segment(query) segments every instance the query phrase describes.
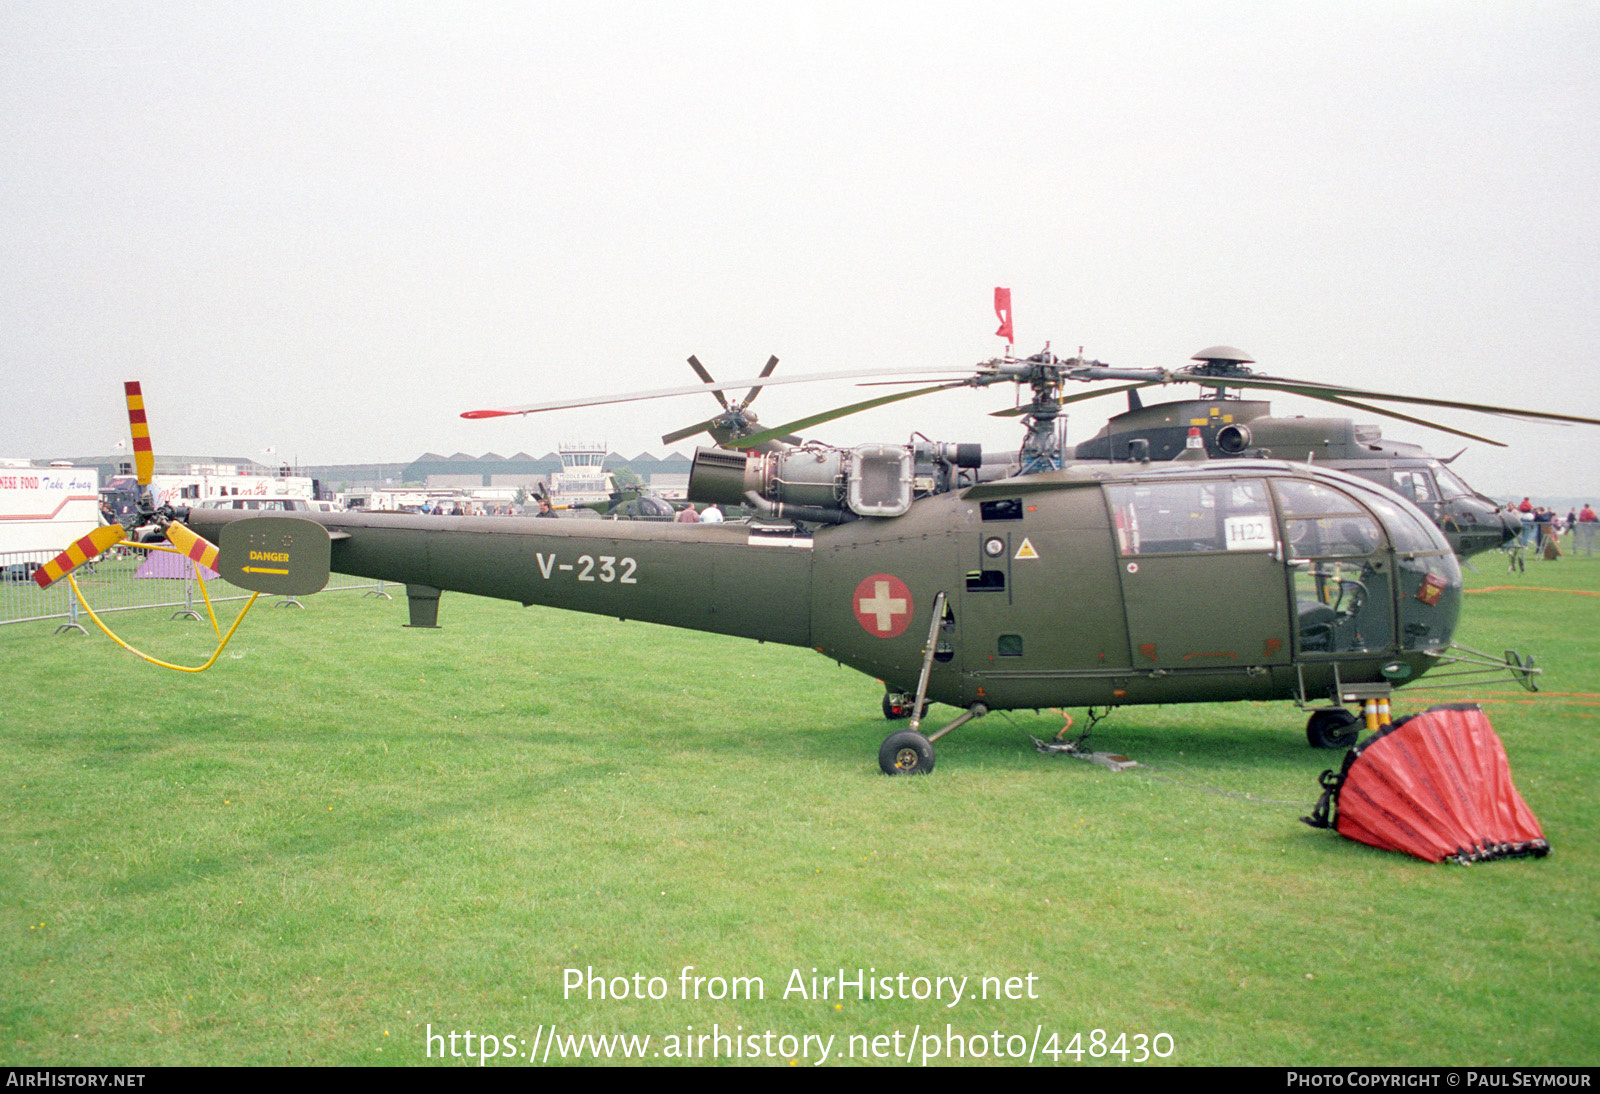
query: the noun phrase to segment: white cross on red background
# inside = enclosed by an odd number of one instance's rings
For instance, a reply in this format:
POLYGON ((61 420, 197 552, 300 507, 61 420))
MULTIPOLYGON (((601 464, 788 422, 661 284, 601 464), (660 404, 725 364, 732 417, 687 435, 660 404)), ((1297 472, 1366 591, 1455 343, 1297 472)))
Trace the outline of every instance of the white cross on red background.
POLYGON ((857 620, 868 633, 884 638, 895 637, 902 633, 910 621, 912 613, 912 597, 905 583, 891 574, 875 574, 861 581, 856 588, 852 598, 852 607, 857 620))

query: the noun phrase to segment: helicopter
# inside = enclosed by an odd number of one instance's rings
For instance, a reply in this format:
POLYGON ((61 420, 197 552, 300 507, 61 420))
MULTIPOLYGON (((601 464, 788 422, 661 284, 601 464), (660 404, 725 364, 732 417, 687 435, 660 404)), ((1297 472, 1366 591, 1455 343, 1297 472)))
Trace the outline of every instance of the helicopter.
MULTIPOLYGON (((1253 357, 1233 347, 1219 344, 1196 352, 1190 359, 1200 363, 1195 372, 1235 381, 1237 388, 1216 388, 1198 398, 1144 406, 1139 394, 1142 383, 1125 387, 1129 410, 1112 417, 1094 437, 1075 446, 1075 460, 1166 460, 1184 452, 1191 436, 1198 437, 1208 456, 1215 458, 1273 458, 1315 462, 1374 481, 1403 495, 1439 525, 1459 557, 1464 559, 1507 543, 1520 531, 1520 521, 1464 481, 1447 466, 1466 450, 1439 460, 1417 445, 1384 439, 1380 428, 1341 418, 1272 417, 1269 402, 1241 398, 1240 391, 1251 385, 1253 357)), ((1383 408, 1353 402, 1336 395, 1330 400, 1504 448, 1502 442, 1383 408)), ((1299 392, 1328 399, 1316 390, 1299 392)))
MULTIPOLYGON (((171 543, 248 590, 297 595, 317 591, 332 571, 405 585, 410 627, 437 628, 442 593, 453 591, 806 647, 884 681, 890 694, 909 698, 910 725, 883 740, 878 761, 885 774, 927 774, 935 764, 934 742, 989 711, 1207 701, 1292 700, 1309 713, 1305 735, 1317 747, 1348 747, 1362 724, 1346 707, 1361 704, 1369 729, 1381 724, 1393 689, 1424 676, 1506 674, 1531 688, 1538 668, 1515 652, 1496 658, 1453 643, 1462 600, 1462 576, 1450 543, 1414 505, 1373 483, 1327 468, 1273 460, 1187 459, 1158 463, 1065 463, 1055 424, 1066 379, 1149 379, 1166 374, 1056 358, 1046 351, 1029 358, 995 360, 933 385, 864 401, 875 406, 940 390, 1009 382, 1030 387, 1024 442, 1007 473, 995 474, 978 446, 928 441, 838 447, 783 442, 782 435, 849 412, 847 407, 696 450, 687 492, 691 501, 748 506, 754 518, 714 525, 331 513, 284 516, 146 504, 171 543), (922 732, 929 701, 952 705, 961 713, 932 732, 922 732)), ((87 536, 35 575, 46 586, 111 544, 87 536)), ((130 384, 129 404, 142 478, 147 480, 148 430, 130 384)), ((546 405, 466 413, 477 418, 555 408, 546 405)), ((590 404, 661 396, 656 392, 605 396, 590 404)))

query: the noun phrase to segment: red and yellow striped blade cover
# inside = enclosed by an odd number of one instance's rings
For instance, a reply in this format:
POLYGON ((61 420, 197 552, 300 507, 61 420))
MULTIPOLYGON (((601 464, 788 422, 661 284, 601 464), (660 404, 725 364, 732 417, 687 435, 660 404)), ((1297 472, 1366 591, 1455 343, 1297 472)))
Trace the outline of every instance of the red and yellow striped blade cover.
POLYGON ((124 539, 124 530, 119 523, 97 528, 76 541, 60 554, 34 571, 33 578, 41 588, 47 588, 71 571, 124 539))
POLYGON ((150 485, 153 473, 153 452, 148 428, 140 383, 136 381, 125 382, 125 391, 131 430, 136 478, 140 485, 150 485))
POLYGON ((217 570, 218 547, 181 524, 173 523, 168 525, 166 532, 167 540, 198 565, 203 566, 212 571, 217 570))
POLYGON ((1379 848, 1401 851, 1429 861, 1470 862, 1509 857, 1542 856, 1550 852, 1541 827, 1512 782, 1506 751, 1482 709, 1474 705, 1440 706, 1402 720, 1351 752, 1337 797, 1336 830, 1343 835, 1379 848))

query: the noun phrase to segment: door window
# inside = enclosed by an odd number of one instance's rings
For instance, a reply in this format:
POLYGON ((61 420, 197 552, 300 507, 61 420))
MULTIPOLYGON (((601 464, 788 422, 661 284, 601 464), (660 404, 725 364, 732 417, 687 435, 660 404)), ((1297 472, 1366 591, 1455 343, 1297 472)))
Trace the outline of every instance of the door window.
POLYGON ((1277 543, 1264 481, 1256 479, 1234 480, 1206 480, 1114 485, 1109 488, 1119 552, 1124 556, 1230 551, 1271 551, 1277 543))
POLYGON ((1335 654, 1379 651, 1393 646, 1393 596, 1387 541, 1379 522, 1352 497, 1322 484, 1290 479, 1276 479, 1273 484, 1283 514, 1284 536, 1290 548, 1296 618, 1296 641, 1299 652, 1335 654))

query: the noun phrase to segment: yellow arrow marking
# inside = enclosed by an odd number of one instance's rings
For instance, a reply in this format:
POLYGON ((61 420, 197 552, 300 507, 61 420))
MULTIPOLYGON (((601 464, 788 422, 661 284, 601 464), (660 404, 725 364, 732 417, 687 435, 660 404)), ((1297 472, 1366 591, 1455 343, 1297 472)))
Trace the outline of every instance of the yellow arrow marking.
POLYGON ((279 569, 259 567, 252 567, 246 566, 241 568, 242 572, 249 573, 256 573, 280 575, 288 575, 289 571, 285 569, 279 569))

